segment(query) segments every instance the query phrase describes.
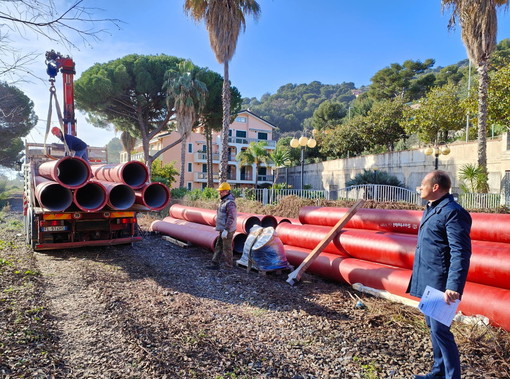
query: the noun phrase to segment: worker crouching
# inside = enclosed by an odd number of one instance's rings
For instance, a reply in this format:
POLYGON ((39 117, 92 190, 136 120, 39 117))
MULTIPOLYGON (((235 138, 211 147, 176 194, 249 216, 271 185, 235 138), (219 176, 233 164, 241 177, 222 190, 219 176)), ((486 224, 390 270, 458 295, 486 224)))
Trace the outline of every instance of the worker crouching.
POLYGON ((224 182, 219 185, 218 190, 220 198, 219 206, 217 210, 216 225, 215 229, 219 232, 219 236, 216 241, 215 248, 212 260, 212 265, 207 268, 212 269, 219 269, 222 258, 224 262, 225 267, 229 269, 233 268, 233 249, 232 245, 234 233, 236 229, 237 219, 237 209, 234 196, 230 192, 231 188, 229 184, 224 182))

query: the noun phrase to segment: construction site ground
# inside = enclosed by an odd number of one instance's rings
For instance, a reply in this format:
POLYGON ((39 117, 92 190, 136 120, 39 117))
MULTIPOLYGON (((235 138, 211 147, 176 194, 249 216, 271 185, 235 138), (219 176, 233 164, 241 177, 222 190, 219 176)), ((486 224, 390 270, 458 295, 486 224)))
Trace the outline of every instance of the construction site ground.
MULTIPOLYGON (((133 245, 88 248, 35 253, 24 242, 21 201, 18 196, 1 213, 0 239, 0 378, 411 378, 413 373, 428 373, 432 359, 428 334, 421 313, 413 308, 356 292, 350 286, 325 280, 307 273, 296 286, 286 283, 287 276, 270 273, 262 275, 237 267, 232 270, 209 271, 205 268, 210 264, 211 253, 200 248, 175 245, 148 230, 152 218, 147 215, 139 217, 144 239, 133 245), (356 308, 358 298, 365 306, 356 308)), ((464 378, 510 378, 510 334, 497 328, 454 323, 453 329, 460 347, 464 378)))

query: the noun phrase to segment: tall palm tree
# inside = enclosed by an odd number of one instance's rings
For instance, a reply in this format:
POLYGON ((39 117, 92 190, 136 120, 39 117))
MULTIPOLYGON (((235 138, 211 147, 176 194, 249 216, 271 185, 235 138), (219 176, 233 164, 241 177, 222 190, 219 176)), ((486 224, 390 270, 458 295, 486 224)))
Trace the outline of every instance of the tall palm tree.
POLYGON ((269 154, 267 150, 266 151, 267 143, 264 141, 260 141, 258 142, 251 142, 247 148, 238 153, 236 158, 243 166, 250 165, 255 165, 255 188, 259 187, 258 186, 258 174, 260 166, 265 163, 269 161, 269 154))
POLYGON ((179 187, 184 189, 185 162, 186 146, 187 138, 193 127, 197 121, 206 101, 207 89, 205 84, 198 79, 202 70, 192 64, 190 60, 180 62, 177 66, 177 70, 169 70, 165 75, 164 87, 167 91, 168 97, 174 99, 174 105, 177 128, 177 130, 181 135, 182 139, 181 144, 181 161, 180 180, 179 187))
MULTIPOLYGON (((461 36, 470 60, 477 69, 479 78, 478 91, 478 166, 487 174, 487 141, 486 137, 487 131, 487 103, 489 79, 488 71, 489 67, 489 59, 496 46, 497 24, 497 7, 508 5, 508 0, 442 0, 443 10, 451 7, 452 13, 449 24, 449 28, 454 27, 458 20, 462 28, 461 36)), ((488 191, 488 184, 486 183, 484 192, 488 191)))
POLYGON ((220 169, 220 182, 227 181, 228 155, 228 131, 230 123, 230 96, 229 63, 234 54, 240 30, 245 30, 246 24, 245 15, 252 14, 254 18, 258 18, 260 11, 260 7, 256 0, 185 0, 184 5, 184 11, 197 21, 204 20, 209 34, 210 43, 213 50, 219 63, 224 65, 224 78, 222 95, 223 111, 223 122, 221 138, 222 143, 220 169))
POLYGON ((127 153, 127 161, 131 161, 131 153, 133 150, 135 146, 136 142, 136 137, 133 137, 129 132, 123 131, 120 136, 121 143, 124 149, 127 153))

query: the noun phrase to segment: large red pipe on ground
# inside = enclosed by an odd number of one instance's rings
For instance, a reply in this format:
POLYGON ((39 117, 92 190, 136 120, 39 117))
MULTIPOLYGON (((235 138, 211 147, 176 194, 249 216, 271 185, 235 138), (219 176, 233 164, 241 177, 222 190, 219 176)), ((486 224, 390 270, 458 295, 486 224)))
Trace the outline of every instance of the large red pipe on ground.
POLYGON ((215 210, 203 209, 202 208, 190 207, 179 204, 172 204, 169 210, 169 215, 177 219, 182 219, 188 221, 206 225, 215 226, 216 212, 215 210))
POLYGON ((135 203, 143 205, 147 207, 151 210, 156 211, 160 210, 167 206, 170 200, 170 191, 167 186, 162 183, 156 182, 152 182, 139 189, 135 191, 135 203))
POLYGON ((271 227, 276 228, 278 224, 278 222, 275 216, 269 215, 254 214, 252 215, 258 217, 260 221, 260 225, 264 228, 267 227, 271 227))
POLYGON ((91 168, 95 179, 103 181, 122 183, 135 189, 139 189, 146 185, 149 180, 149 172, 146 165, 139 161, 131 161, 120 164, 106 164, 92 165, 91 168))
POLYGON ((125 184, 121 183, 117 183, 105 181, 91 180, 92 183, 98 183, 102 185, 106 189, 107 197, 107 206, 114 210, 125 210, 133 206, 135 199, 135 193, 133 189, 129 186, 125 184))
MULTIPOLYGON (((417 234, 423 212, 414 210, 364 209, 359 210, 345 226, 349 228, 377 230, 400 233, 417 234)), ((474 213, 470 213, 473 221, 471 231, 471 239, 476 240, 510 243, 510 214, 474 213)), ((328 226, 334 226, 349 210, 348 208, 307 206, 300 209, 299 216, 300 223, 328 226)))
MULTIPOLYGON (((345 229, 323 250, 327 253, 348 255, 362 260, 390 265, 408 269, 412 269, 417 239, 416 235, 397 233, 380 232, 369 230, 345 229)), ((470 267, 468 275, 468 281, 503 288, 510 289, 509 275, 510 271, 510 245, 496 242, 484 241, 472 241, 472 253, 470 267)), ((305 225, 301 226, 284 223, 278 226, 276 230, 283 244, 297 246, 312 250, 321 242, 330 231, 330 227, 311 225, 305 225)))
POLYGON ((159 232, 182 241, 189 242, 197 246, 202 247, 211 251, 214 251, 216 240, 219 236, 218 232, 214 230, 214 227, 173 218, 174 217, 166 217, 162 220, 154 221, 151 225, 150 230, 159 232))
POLYGON ((74 190, 73 197, 73 201, 76 206, 81 210, 85 212, 95 212, 100 210, 107 204, 108 198, 107 192, 105 186, 98 182, 91 181, 84 186, 74 190))
MULTIPOLYGON (((193 222, 201 223, 213 226, 215 226, 216 215, 216 211, 212 210, 190 207, 178 204, 173 204, 170 208, 169 212, 172 217, 178 218, 193 222)), ((261 223, 258 217, 250 214, 238 212, 237 217, 236 231, 242 233, 249 233, 249 230, 255 225, 260 225, 261 223)))
POLYGON ((74 189, 84 186, 91 178, 91 168, 88 162, 81 158, 77 157, 66 156, 59 159, 41 163, 38 168, 38 174, 41 176, 54 181, 67 188, 74 189))
POLYGON ((71 190, 54 181, 45 178, 40 176, 35 176, 35 195, 40 207, 44 208, 51 211, 63 211, 72 205, 73 200, 73 195, 71 190))
MULTIPOLYGON (((322 252, 309 268, 310 272, 317 274, 336 281, 352 284, 359 283, 372 288, 384 290, 396 295, 417 300, 406 292, 412 271, 357 259, 322 252)), ((489 318, 491 324, 498 326, 510 331, 510 290, 468 282, 467 282, 459 308, 465 315, 483 315, 489 318)), ((285 253, 290 264, 297 266, 307 257, 311 250, 301 248, 293 246, 285 246, 285 253)))

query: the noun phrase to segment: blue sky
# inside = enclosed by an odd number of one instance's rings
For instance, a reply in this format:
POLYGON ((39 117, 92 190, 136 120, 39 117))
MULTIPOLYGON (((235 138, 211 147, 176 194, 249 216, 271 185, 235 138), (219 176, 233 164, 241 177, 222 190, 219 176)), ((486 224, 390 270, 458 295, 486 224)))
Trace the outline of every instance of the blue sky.
MULTIPOLYGON (((440 1, 424 0, 359 1, 345 0, 259 0, 261 15, 257 22, 249 18, 245 33, 240 34, 236 52, 230 64, 230 79, 244 97, 261 97, 265 92, 274 93, 279 87, 288 83, 300 84, 317 80, 325 84, 353 82, 357 87, 370 84, 370 78, 379 70, 393 63, 401 63, 407 59, 415 60, 436 59, 436 67, 453 64, 467 57, 460 36, 460 26, 453 32, 447 29, 449 13, 442 15, 440 1)), ((41 76, 45 77, 44 51, 54 49, 70 55, 76 60, 78 75, 96 62, 102 63, 131 53, 146 54, 165 54, 190 59, 197 65, 209 68, 223 75, 223 68, 216 60, 204 25, 196 23, 183 13, 183 0, 121 0, 85 0, 85 5, 98 8, 95 15, 102 18, 116 18, 122 20, 121 31, 110 27, 110 35, 105 35, 90 47, 79 44, 80 49, 70 51, 39 38, 26 40, 23 44, 41 52, 40 62, 35 61, 30 70, 41 76)), ((28 142, 42 142, 49 97, 47 83, 35 82, 22 85, 24 92, 36 102, 36 111, 42 120, 28 138, 28 142)), ((78 135, 91 145, 104 146, 115 134, 111 131, 99 131, 86 123, 82 114, 78 116, 78 135)), ((501 12, 499 16, 498 41, 510 37, 510 14, 501 12)))

